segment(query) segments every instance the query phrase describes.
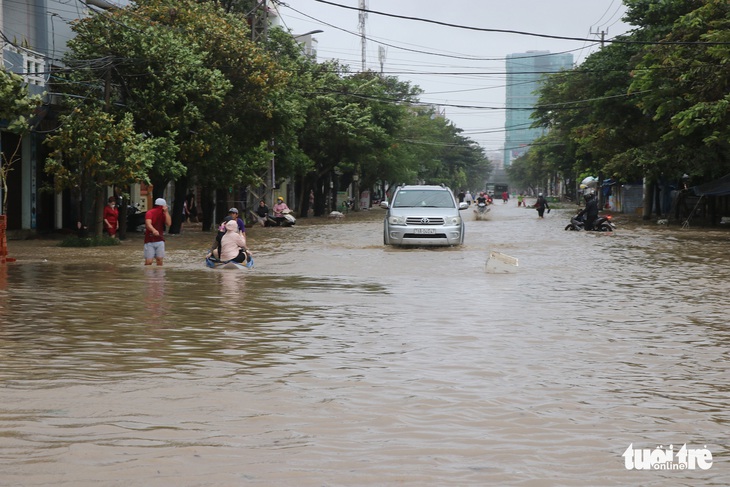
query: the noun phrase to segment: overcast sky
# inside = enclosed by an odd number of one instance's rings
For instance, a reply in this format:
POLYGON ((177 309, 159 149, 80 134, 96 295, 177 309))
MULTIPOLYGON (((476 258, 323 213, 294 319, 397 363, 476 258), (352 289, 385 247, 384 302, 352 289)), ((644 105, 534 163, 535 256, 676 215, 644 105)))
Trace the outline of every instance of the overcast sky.
MULTIPOLYGON (((485 32, 369 13, 366 25, 366 67, 380 72, 379 45, 387 49, 383 71, 419 86, 426 92, 420 97, 423 102, 443 104, 446 116, 469 137, 487 150, 501 149, 504 142, 505 106, 505 58, 508 54, 533 50, 547 50, 551 52, 572 52, 577 63, 582 62, 587 55, 600 47, 598 32, 607 31, 606 40, 632 28, 621 21, 625 8, 620 0, 367 0, 368 10, 476 28, 518 31, 551 36, 591 39, 595 41, 564 40, 518 34, 485 32), (447 105, 463 105, 482 108, 458 108, 447 105)), ((358 11, 335 6, 331 3, 357 8, 360 0, 325 0, 330 3, 314 0, 286 0, 280 10, 282 25, 296 35, 318 29, 324 31, 315 35, 318 42, 318 60, 338 58, 357 72, 362 66, 361 43, 358 26, 358 11)))

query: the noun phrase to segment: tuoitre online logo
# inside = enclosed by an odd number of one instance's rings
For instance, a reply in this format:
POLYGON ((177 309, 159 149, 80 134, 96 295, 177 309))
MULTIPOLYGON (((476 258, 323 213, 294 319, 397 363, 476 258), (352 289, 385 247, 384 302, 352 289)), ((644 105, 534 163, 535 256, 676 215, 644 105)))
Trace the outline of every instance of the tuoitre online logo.
POLYGON ((694 470, 698 468, 702 470, 707 470, 711 468, 713 463, 712 454, 706 447, 697 449, 687 448, 686 443, 675 454, 673 444, 666 448, 661 445, 654 449, 634 449, 632 442, 622 455, 625 461, 625 469, 630 470, 694 470))

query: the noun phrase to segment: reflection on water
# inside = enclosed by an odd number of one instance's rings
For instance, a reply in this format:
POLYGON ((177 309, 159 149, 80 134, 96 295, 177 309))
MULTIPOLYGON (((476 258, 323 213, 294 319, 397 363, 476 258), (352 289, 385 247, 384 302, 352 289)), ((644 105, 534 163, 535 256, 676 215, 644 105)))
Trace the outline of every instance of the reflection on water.
POLYGON ((728 485, 727 400, 730 389, 730 331, 727 326, 728 234, 721 232, 623 226, 615 236, 562 231, 564 217, 558 210, 542 221, 531 211, 496 205, 489 221, 467 221, 466 246, 452 249, 383 249, 380 214, 356 223, 320 223, 284 229, 252 229, 248 238, 256 253, 256 268, 243 271, 210 270, 201 261, 211 236, 192 234, 169 240, 166 267, 142 266, 139 241, 84 256, 48 247, 44 263, 37 244, 11 249, 18 262, 0 269, 0 472, 3 485, 264 485, 728 485), (630 443, 636 448, 686 444, 697 449, 707 445, 716 461, 710 471, 626 471, 621 455, 630 443), (489 249, 519 257, 519 272, 511 275, 486 274, 484 268, 489 249))

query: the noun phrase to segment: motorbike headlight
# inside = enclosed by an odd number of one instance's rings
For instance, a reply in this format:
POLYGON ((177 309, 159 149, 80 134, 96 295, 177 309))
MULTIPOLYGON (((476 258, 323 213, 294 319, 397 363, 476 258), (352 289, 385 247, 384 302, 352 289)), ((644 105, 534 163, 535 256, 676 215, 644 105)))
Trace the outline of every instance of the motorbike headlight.
POLYGON ((388 221, 390 225, 405 225, 406 223, 406 218, 403 216, 388 216, 388 221))

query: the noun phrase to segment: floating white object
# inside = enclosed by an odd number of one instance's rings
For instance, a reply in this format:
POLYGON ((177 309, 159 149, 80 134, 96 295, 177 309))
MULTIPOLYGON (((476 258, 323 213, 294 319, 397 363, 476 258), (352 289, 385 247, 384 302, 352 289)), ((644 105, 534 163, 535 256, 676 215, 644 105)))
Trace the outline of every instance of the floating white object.
POLYGON ((514 257, 495 251, 490 251, 490 254, 487 260, 486 269, 488 273, 513 273, 517 271, 518 263, 518 259, 514 257))

